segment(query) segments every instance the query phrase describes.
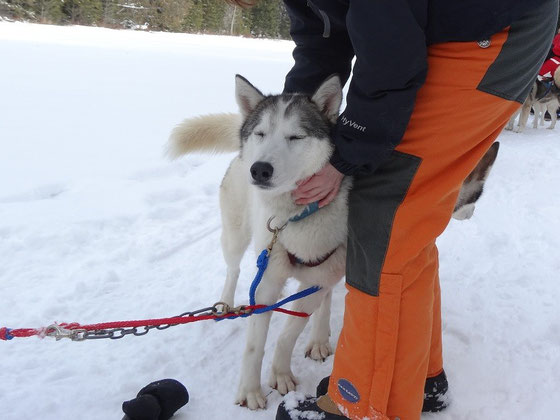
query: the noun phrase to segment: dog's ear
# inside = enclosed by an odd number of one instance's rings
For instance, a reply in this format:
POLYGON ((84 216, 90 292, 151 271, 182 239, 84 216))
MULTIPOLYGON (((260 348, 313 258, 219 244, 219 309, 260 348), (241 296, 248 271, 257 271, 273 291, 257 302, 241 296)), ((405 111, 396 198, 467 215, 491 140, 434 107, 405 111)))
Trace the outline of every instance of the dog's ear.
POLYGON ((311 99, 317 105, 320 110, 332 123, 336 123, 338 117, 342 99, 342 88, 340 79, 338 75, 332 75, 324 81, 313 95, 311 99))
POLYGON ((486 153, 477 165, 465 180, 460 191, 452 216, 454 219, 461 220, 469 219, 473 215, 475 208, 475 204, 482 194, 485 182, 490 172, 497 157, 499 149, 499 142, 495 142, 486 153))
POLYGON ((488 176, 497 157, 500 143, 495 141, 471 173, 467 179, 467 180, 478 181, 485 181, 488 176))
POLYGON ((256 88, 246 79, 240 75, 236 75, 235 83, 236 93, 236 99, 242 114, 245 117, 252 112, 255 108, 265 97, 260 91, 256 88))

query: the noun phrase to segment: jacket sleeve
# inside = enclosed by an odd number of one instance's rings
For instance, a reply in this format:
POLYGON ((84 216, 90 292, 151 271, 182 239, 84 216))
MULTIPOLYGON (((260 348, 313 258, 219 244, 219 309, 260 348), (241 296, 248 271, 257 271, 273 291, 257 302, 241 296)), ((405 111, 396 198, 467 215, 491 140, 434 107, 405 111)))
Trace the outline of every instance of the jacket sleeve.
POLYGON ((319 8, 314 2, 302 0, 284 0, 291 21, 290 34, 296 45, 293 54, 295 62, 294 66, 288 74, 286 78, 284 91, 311 94, 320 86, 323 81, 333 74, 339 75, 344 86, 350 74, 352 61, 354 53, 346 28, 345 20, 348 7, 348 1, 338 1, 328 0, 326 7, 319 8))
MULTIPOLYGON (((339 171, 348 175, 371 173, 384 161, 401 141, 411 116, 417 92, 424 82, 427 69, 427 50, 424 32, 426 23, 427 1, 409 2, 405 0, 382 1, 352 0, 346 10, 345 18, 335 17, 338 32, 346 31, 356 58, 347 98, 347 105, 332 134, 336 149, 330 161, 339 171)), ((321 50, 326 47, 326 42, 320 43, 316 40, 320 28, 316 20, 313 27, 310 22, 305 22, 297 35, 295 58, 296 62, 289 85, 296 88, 305 83, 303 78, 307 76, 316 83, 319 71, 314 69, 320 67, 328 69, 322 76, 333 73, 349 60, 349 55, 341 53, 341 49, 321 50), (309 30, 315 27, 315 37, 304 35, 305 24, 309 30)), ((348 76, 342 72, 344 83, 348 76)))

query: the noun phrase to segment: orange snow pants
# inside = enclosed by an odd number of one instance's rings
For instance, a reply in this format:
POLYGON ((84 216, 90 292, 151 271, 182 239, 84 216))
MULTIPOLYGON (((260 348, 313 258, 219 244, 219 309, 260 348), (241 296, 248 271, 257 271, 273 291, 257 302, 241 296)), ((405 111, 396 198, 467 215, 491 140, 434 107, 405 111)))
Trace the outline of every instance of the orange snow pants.
POLYGON ((347 290, 343 328, 338 342, 328 393, 344 414, 352 420, 373 419, 418 420, 421 414, 425 379, 440 373, 443 369, 438 256, 435 240, 443 232, 451 217, 462 183, 489 148, 528 93, 550 45, 554 30, 557 2, 546 2, 547 12, 542 6, 485 42, 455 42, 429 46, 427 80, 419 92, 411 119, 403 139, 390 158, 372 175, 357 177, 349 199, 349 231, 347 265, 347 290))

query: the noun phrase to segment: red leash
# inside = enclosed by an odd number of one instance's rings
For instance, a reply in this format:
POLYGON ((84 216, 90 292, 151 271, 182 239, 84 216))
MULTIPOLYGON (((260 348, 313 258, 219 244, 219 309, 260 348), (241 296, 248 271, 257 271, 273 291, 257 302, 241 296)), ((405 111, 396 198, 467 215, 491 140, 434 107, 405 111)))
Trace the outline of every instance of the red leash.
MULTIPOLYGON (((110 338, 117 339, 130 334, 138 336, 144 335, 152 329, 162 330, 173 326, 207 320, 235 319, 239 317, 249 317, 255 310, 265 308, 267 305, 254 305, 231 308, 221 302, 211 307, 174 317, 153 319, 110 322, 84 325, 76 323, 69 323, 53 324, 48 327, 35 329, 27 328, 18 329, 0 328, 0 340, 6 341, 15 338, 21 338, 34 336, 45 337, 53 337, 57 339, 69 338, 73 341, 82 341, 88 339, 110 338), (137 331, 139 327, 144 327, 144 331, 137 331), (218 309, 218 305, 222 305, 222 310, 218 309)), ((309 317, 310 315, 306 313, 288 310, 283 308, 275 308, 274 311, 298 317, 309 317)))

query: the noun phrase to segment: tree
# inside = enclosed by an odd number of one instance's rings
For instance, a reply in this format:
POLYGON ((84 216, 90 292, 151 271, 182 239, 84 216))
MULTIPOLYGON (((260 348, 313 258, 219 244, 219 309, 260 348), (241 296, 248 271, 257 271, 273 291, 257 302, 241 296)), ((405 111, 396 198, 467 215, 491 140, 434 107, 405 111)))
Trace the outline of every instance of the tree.
POLYGON ((222 0, 201 0, 203 11, 203 31, 209 33, 223 33, 227 31, 225 31, 224 20, 226 8, 226 3, 222 0))
POLYGON ((100 23, 103 15, 103 5, 101 0, 65 0, 62 9, 67 18, 71 23, 89 25, 100 23))
POLYGON ((252 18, 251 31, 253 35, 260 37, 270 37, 275 38, 279 37, 280 17, 280 3, 276 0, 261 0, 252 10, 252 18))
POLYGON ((281 2, 280 11, 279 36, 280 38, 285 39, 291 39, 290 32, 290 19, 286 9, 283 2, 282 4, 281 2))
POLYGON ((197 33, 202 32, 204 24, 204 13, 203 4, 201 0, 194 0, 190 6, 188 12, 183 21, 182 27, 184 31, 191 33, 197 33))
POLYGON ((64 22, 63 2, 60 0, 35 0, 33 8, 37 17, 38 21, 42 23, 51 23, 58 24, 64 22))

